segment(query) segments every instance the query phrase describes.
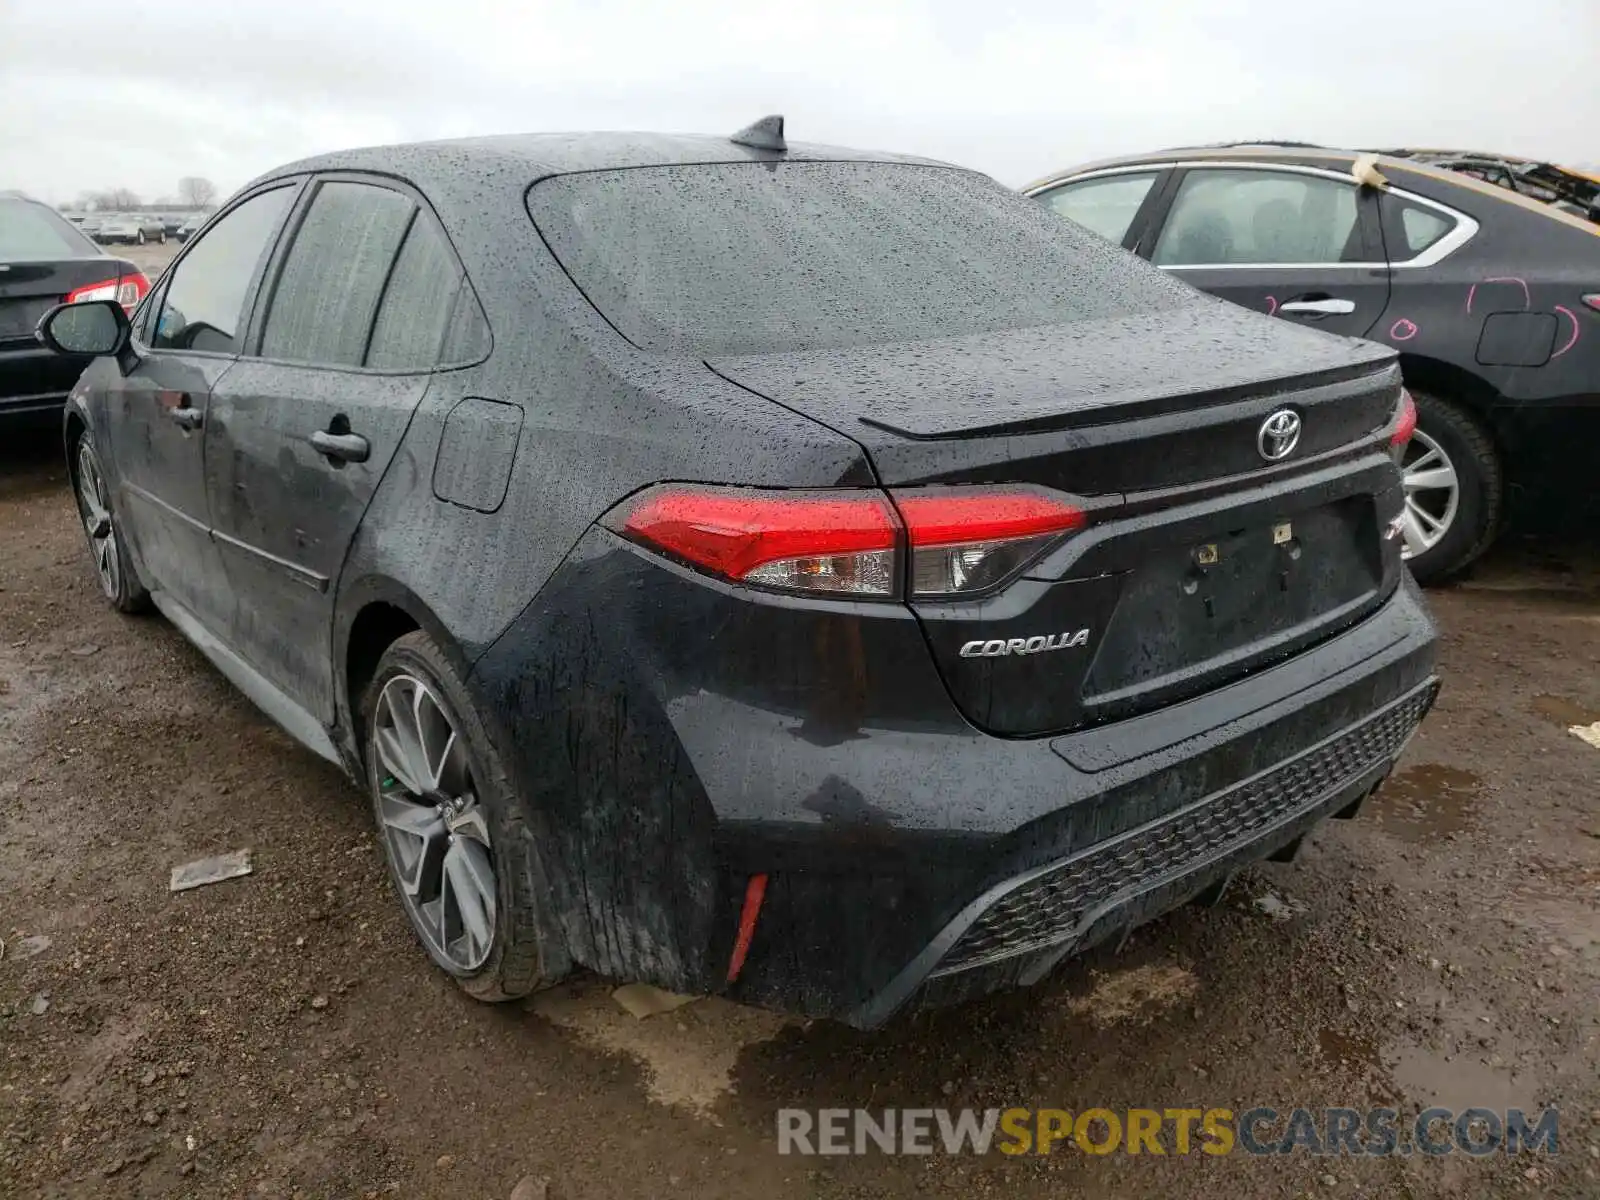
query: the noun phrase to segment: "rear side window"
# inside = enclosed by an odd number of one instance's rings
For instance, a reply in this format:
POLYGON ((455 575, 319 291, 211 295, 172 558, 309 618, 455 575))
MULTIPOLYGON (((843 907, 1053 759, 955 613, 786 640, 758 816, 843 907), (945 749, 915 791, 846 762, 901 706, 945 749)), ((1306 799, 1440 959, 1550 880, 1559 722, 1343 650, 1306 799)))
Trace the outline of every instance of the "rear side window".
POLYGON ((282 266, 266 319, 259 353, 264 357, 322 365, 359 366, 363 363, 381 295, 416 207, 410 198, 384 187, 332 180, 319 185, 282 266))
POLYGON ((391 273, 373 329, 366 366, 392 370, 428 370, 438 363, 444 337, 462 282, 460 270, 450 246, 429 221, 420 216, 413 223, 391 273))
POLYGON ((1117 244, 1122 242, 1156 177, 1156 172, 1114 175, 1069 183, 1034 197, 1052 210, 1117 244))
POLYGON ((99 254, 98 248, 70 223, 45 206, 30 200, 0 199, 0 262, 20 262, 91 256, 99 254))
POLYGON ((1406 253, 1396 258, 1408 259, 1421 253, 1434 244, 1454 227, 1455 222, 1439 212, 1406 203, 1401 209, 1401 227, 1406 253))
POLYGON ((1364 260, 1358 228, 1358 198, 1355 183, 1297 173, 1236 169, 1191 170, 1185 175, 1155 246, 1153 262, 1165 266, 1254 265, 1327 265, 1364 260))
POLYGON ((528 208, 549 246, 578 287, 627 339, 648 350, 709 356, 892 343, 1079 322, 1103 317, 1177 308, 1192 302, 1188 289, 1040 205, 973 172, 907 163, 802 161, 700 164, 579 173, 545 179, 529 191, 528 208))
POLYGON ((159 318, 149 340, 152 348, 237 353, 244 316, 242 306, 296 188, 288 186, 261 193, 241 203, 215 222, 178 263, 162 299, 159 318))

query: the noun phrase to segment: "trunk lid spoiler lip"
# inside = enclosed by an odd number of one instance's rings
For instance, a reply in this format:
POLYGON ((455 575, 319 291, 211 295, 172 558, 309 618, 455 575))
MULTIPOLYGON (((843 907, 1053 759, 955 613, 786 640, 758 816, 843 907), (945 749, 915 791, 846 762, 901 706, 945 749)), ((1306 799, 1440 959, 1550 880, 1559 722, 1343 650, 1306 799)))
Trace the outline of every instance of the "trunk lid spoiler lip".
POLYGON ((1176 329, 1162 329, 1163 321, 1198 315, 1189 310, 908 343, 702 359, 707 368, 728 381, 856 440, 885 435, 907 442, 934 443, 1089 428, 1194 408, 1257 398, 1365 377, 1376 378, 1395 369, 1398 353, 1388 347, 1293 326, 1219 301, 1205 320, 1189 320, 1176 329))

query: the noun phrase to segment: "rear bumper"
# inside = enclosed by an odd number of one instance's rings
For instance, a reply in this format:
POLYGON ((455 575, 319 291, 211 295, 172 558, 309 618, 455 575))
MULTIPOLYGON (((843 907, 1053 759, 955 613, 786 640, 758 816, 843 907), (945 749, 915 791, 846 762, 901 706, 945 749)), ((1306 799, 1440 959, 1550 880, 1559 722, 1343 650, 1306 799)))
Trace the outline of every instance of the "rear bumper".
POLYGON ((1352 812, 1388 772, 1432 703, 1438 687, 1431 679, 1359 723, 1258 774, 1128 832, 995 885, 967 905, 886 988, 850 1014, 851 1023, 872 1027, 899 1009, 945 1005, 1001 989, 1034 984, 1064 958, 1159 915, 1228 878, 1241 866, 1267 857, 1298 840, 1325 817, 1352 812))
POLYGON ((13 341, 0 346, 0 420, 41 418, 60 413, 68 395, 91 358, 60 355, 38 345, 13 341))
POLYGON ((1410 577, 1373 614, 1338 635, 1238 681, 1150 713, 1053 738, 1000 739, 972 728, 949 698, 914 619, 905 608, 753 598, 662 562, 598 530, 587 536, 544 592, 475 665, 470 682, 497 731, 540 849, 552 934, 576 961, 606 975, 872 1026, 900 1010, 1032 981, 1065 955, 1167 909, 1248 860, 1269 855, 1325 816, 1349 807, 1388 771, 1433 696, 1436 630, 1410 577), (741 972, 727 979, 748 880, 766 875, 765 901, 741 972))

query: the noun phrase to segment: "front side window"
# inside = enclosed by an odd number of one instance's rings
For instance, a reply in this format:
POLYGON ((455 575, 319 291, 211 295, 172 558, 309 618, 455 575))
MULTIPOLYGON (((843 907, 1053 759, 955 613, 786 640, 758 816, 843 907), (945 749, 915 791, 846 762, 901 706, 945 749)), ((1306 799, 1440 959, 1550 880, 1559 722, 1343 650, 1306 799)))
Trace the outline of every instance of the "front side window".
POLYGON ((1063 185, 1034 197, 1055 212, 1076 222, 1114 243, 1122 242, 1156 177, 1156 172, 1123 174, 1089 179, 1063 185))
POLYGON ((417 206, 410 198, 387 188, 343 181, 321 183, 285 257, 264 325, 260 354, 266 358, 333 366, 362 366, 384 286, 417 206))
POLYGON ((1153 261, 1162 266, 1252 265, 1330 265, 1363 259, 1358 226, 1358 198, 1355 183, 1291 172, 1240 169, 1198 169, 1186 173, 1155 246, 1153 261))
POLYGON ((161 312, 149 342, 152 348, 237 353, 245 323, 244 303, 253 279, 272 242, 276 230, 296 189, 286 186, 258 194, 232 209, 213 225, 176 266, 162 301, 161 312))

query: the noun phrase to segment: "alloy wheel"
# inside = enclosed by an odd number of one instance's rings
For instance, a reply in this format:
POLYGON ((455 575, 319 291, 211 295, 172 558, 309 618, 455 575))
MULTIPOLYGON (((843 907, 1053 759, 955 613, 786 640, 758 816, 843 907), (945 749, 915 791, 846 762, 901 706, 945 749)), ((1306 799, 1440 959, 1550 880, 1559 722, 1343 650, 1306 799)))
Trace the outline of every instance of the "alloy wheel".
POLYGON ((1460 484, 1455 466, 1439 443, 1420 428, 1414 432, 1401 467, 1405 507, 1402 515, 1403 557, 1408 559, 1420 555, 1433 548, 1449 531, 1457 514, 1460 498, 1460 484))
POLYGON ((371 752, 377 780, 377 809, 393 870, 412 921, 436 961, 457 974, 471 974, 486 962, 493 948, 498 892, 486 812, 478 802, 465 739, 459 734, 442 700, 429 684, 412 675, 400 674, 386 682, 374 712, 371 752))
POLYGON ((118 598, 121 581, 121 567, 113 520, 107 498, 107 489, 95 455, 86 438, 79 445, 77 483, 80 512, 89 541, 102 587, 107 597, 114 601, 118 598))

